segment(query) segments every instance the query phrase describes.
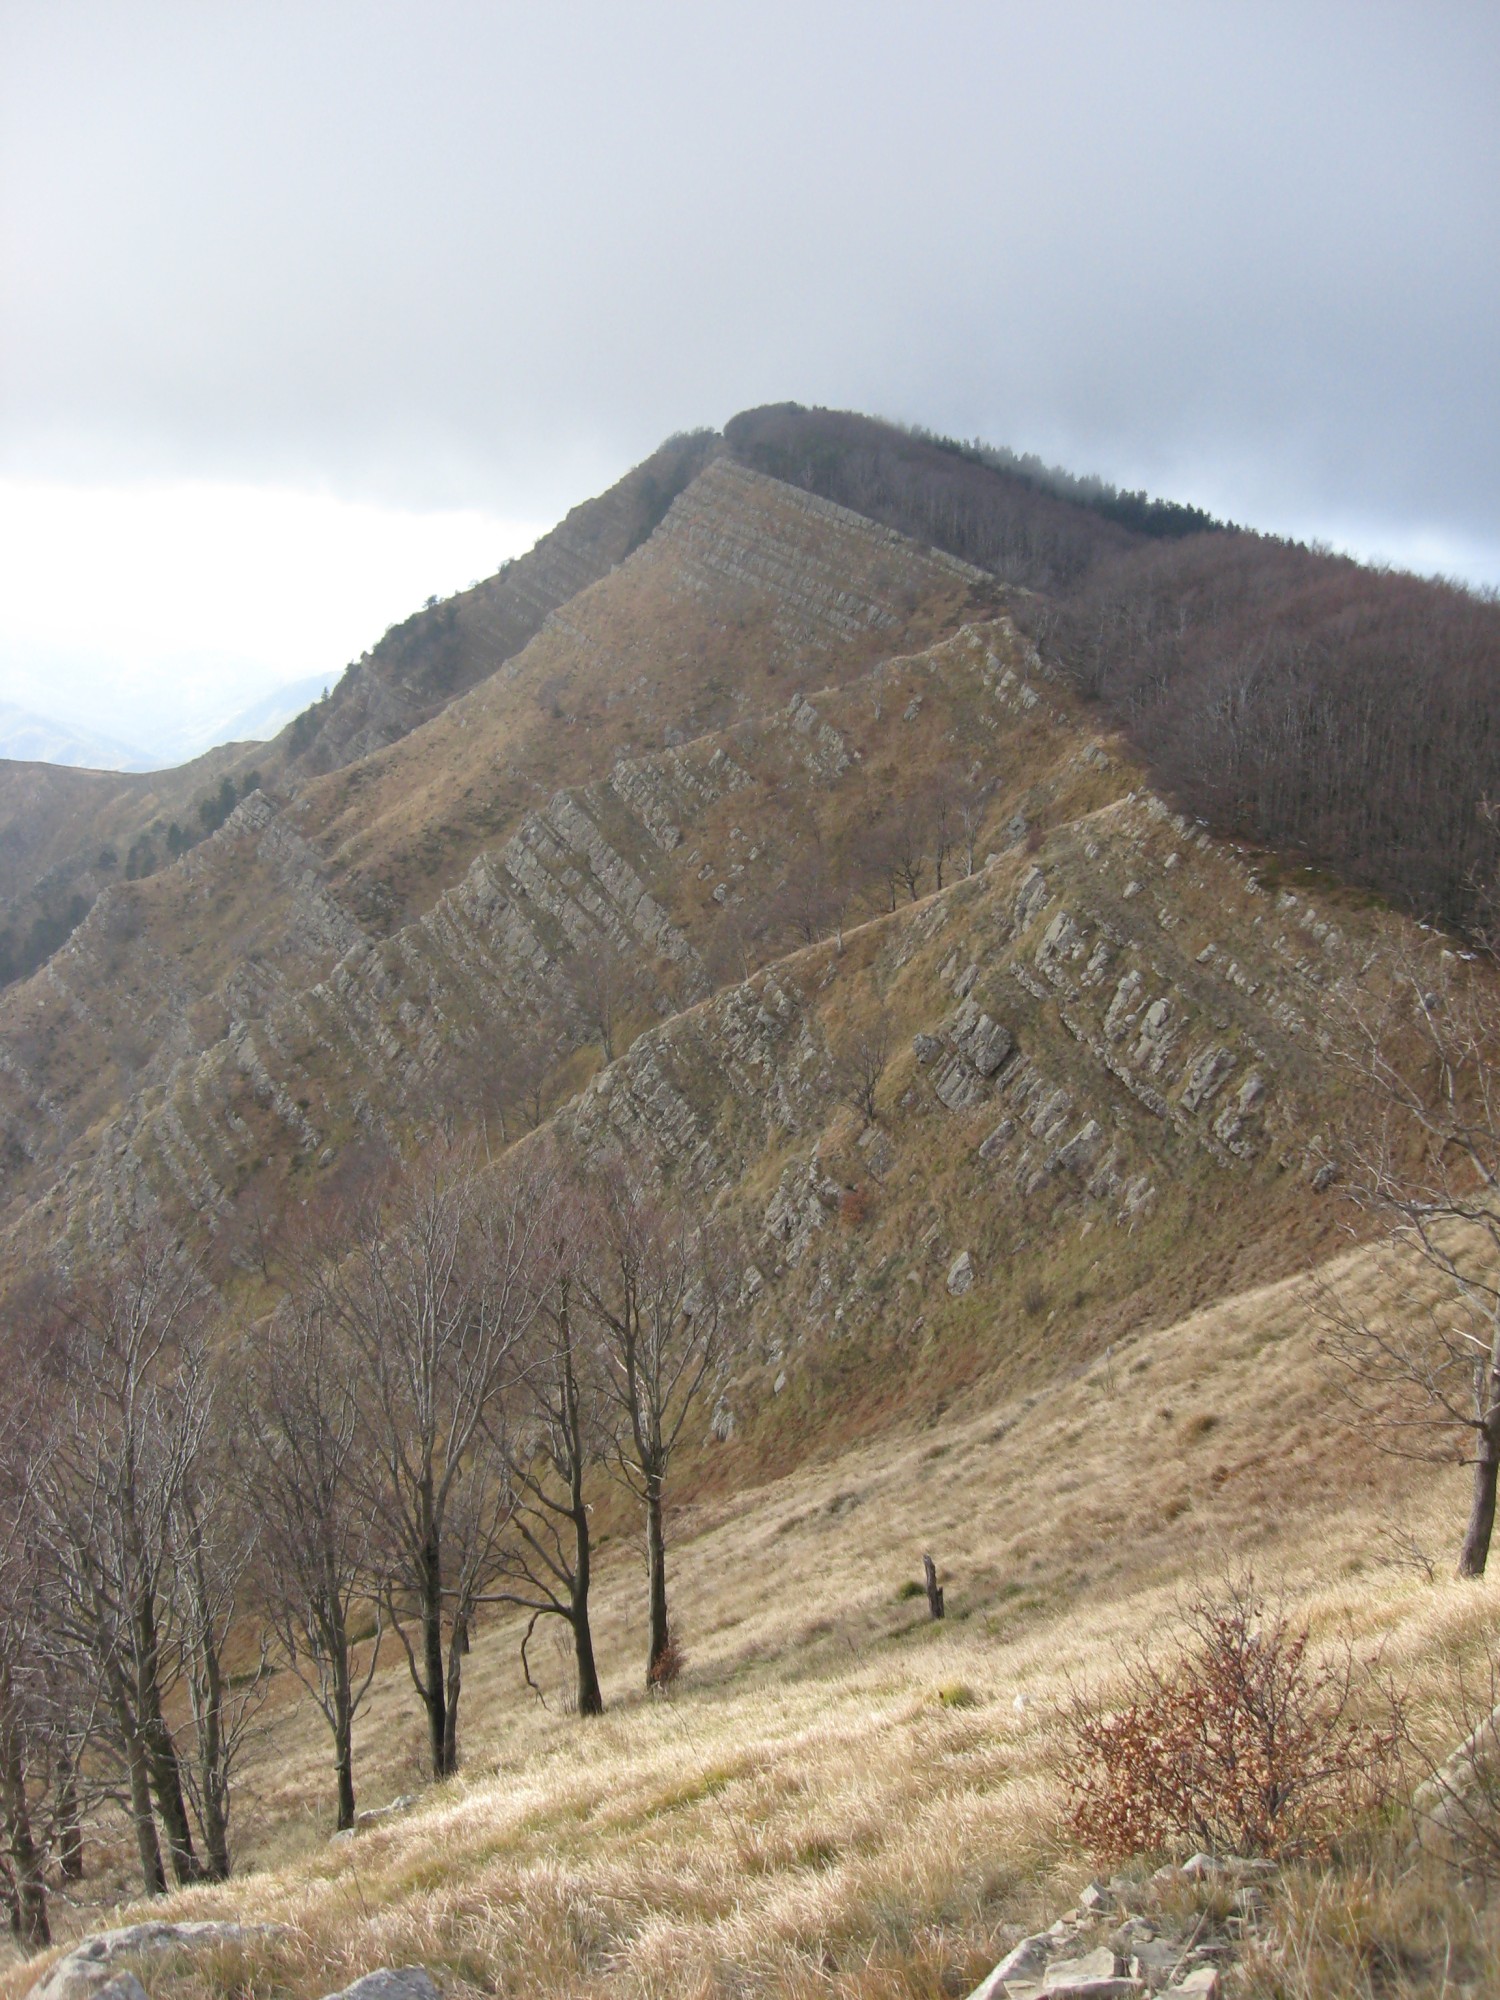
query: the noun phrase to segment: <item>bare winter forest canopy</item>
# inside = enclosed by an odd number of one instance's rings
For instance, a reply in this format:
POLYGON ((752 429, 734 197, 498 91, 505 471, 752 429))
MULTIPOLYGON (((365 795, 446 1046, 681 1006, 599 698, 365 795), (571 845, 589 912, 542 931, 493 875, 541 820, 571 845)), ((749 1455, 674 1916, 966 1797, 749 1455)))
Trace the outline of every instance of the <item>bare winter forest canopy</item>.
POLYGON ((1220 524, 1199 511, 1076 479, 1003 452, 902 431, 862 417, 784 406, 742 414, 725 428, 730 447, 748 463, 958 556, 1031 594, 1014 608, 1039 645, 1135 741, 1161 787, 1214 828, 1371 889, 1423 917, 1462 929, 1476 921, 1478 884, 1494 875, 1496 833, 1481 808, 1500 792, 1500 605, 1453 585, 1377 570, 1340 556, 1220 524))

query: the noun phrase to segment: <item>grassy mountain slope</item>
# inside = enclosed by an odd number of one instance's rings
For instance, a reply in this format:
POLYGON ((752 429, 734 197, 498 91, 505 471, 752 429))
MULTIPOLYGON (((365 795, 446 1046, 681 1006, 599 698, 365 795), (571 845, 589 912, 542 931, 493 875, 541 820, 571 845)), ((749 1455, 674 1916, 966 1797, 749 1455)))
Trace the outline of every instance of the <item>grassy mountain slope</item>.
MULTIPOLYGON (((428 1963, 450 1993, 506 1992, 525 2000, 735 1994, 901 2000, 969 1991, 1008 1946, 1074 1901, 1090 1867, 1061 1832, 1071 1688, 1109 1684, 1137 1639, 1168 1624, 1187 1580, 1243 1560, 1284 1584, 1321 1642, 1349 1631, 1408 1684, 1422 1736, 1442 1740, 1451 1665, 1476 1659, 1494 1589, 1421 1582, 1386 1536, 1393 1521, 1436 1550, 1461 1502, 1459 1473, 1432 1476, 1362 1448, 1314 1364, 1306 1337, 1307 1288, 1295 1279, 1234 1296, 1022 1396, 975 1397, 924 1427, 830 1456, 785 1478, 708 1495, 675 1515, 673 1580, 690 1666, 670 1702, 640 1695, 641 1589, 628 1540, 606 1545, 597 1623, 610 1710, 584 1726, 565 1712, 566 1662, 534 1647, 546 1709, 520 1683, 516 1624, 502 1617, 478 1632, 466 1671, 466 1769, 407 1814, 331 1847, 318 1729, 308 1708, 281 1699, 254 1754, 241 1839, 250 1872, 227 1887, 176 1895, 150 1915, 230 1915, 291 1925, 289 1936, 153 1969, 153 1991, 181 2000, 255 1989, 311 2000, 376 1964, 428 1963), (938 1554, 950 1604, 942 1627, 906 1595, 926 1547, 938 1554)), ((1398 1897, 1322 1888, 1324 1921, 1344 1949, 1317 1992, 1364 1993, 1362 1964, 1399 1949, 1407 1993, 1438 1992, 1445 1977, 1494 1980, 1500 1960, 1482 1919, 1436 1877, 1416 1875, 1398 1897)), ((421 1750, 401 1664, 390 1664, 359 1727, 358 1758, 369 1802, 412 1790, 421 1750)), ((1342 1261, 1345 1285, 1382 1296, 1407 1279, 1360 1251, 1342 1261)), ((131 1880, 125 1843, 99 1859, 94 1895, 131 1880)), ((4 1982, 19 1996, 33 1965, 4 1982)))
MULTIPOLYGON (((327 1150, 299 1101, 310 1093, 269 1080, 245 1030, 267 1017, 271 1071, 303 1064, 303 1047, 334 1080, 334 1122, 347 1137, 354 1093, 389 1102, 388 1070, 402 1070, 408 1099, 431 1093, 437 1060, 429 1047, 414 1066, 399 1048, 413 996, 426 1009, 426 981, 401 933, 370 962, 379 989, 362 1000, 359 972, 338 971, 328 997, 319 984, 406 912, 442 932, 447 919, 432 900, 450 887, 460 927, 486 932, 495 900, 481 875, 467 879, 477 857, 515 837, 558 782, 608 769, 621 749, 694 736, 709 718, 736 716, 855 672, 893 645, 951 627, 976 600, 976 578, 947 559, 927 557, 852 516, 734 468, 711 467, 647 545, 540 634, 511 667, 393 748, 305 788, 285 811, 253 799, 178 866, 110 895, 38 976, 0 997, 0 1084, 13 1196, 66 1167, 68 1153, 86 1133, 95 1178, 130 1172, 128 1137, 146 1120, 167 1133, 158 1183, 214 1215, 240 1184, 240 1162, 260 1144, 284 1172, 290 1156, 327 1150), (348 995, 387 1017, 384 1029, 347 1039, 319 1018, 348 995), (228 1119, 230 1136, 209 1139, 210 1166, 193 1134, 228 1119), (101 1153, 96 1124, 110 1116, 123 1122, 101 1153), (251 1099, 242 1130, 233 1103, 247 1091, 251 1099), (160 1117, 150 1094, 171 1076, 160 1117)), ((468 1047, 506 991, 488 991, 481 962, 476 1018, 453 1023, 468 1047)), ((661 853, 646 801, 633 837, 650 858, 661 853)), ((557 998, 540 985, 526 1004, 529 1018, 557 998)), ((512 978, 531 979, 536 952, 527 946, 512 978)), ((616 923, 615 941, 623 952, 644 941, 616 923)), ((543 938, 542 957, 557 956, 556 931, 543 938)), ((600 928, 589 916, 575 945, 600 928)))
POLYGON ((670 440, 604 494, 575 508, 528 553, 508 563, 495 576, 396 625, 359 661, 351 665, 322 701, 278 735, 265 760, 275 782, 294 772, 320 772, 354 761, 400 738, 524 648, 554 611, 596 581, 648 539, 675 500, 719 448, 712 432, 670 440))
MULTIPOLYGON (((1035 624, 1037 598, 801 485, 794 461, 743 462, 807 438, 776 420, 674 448, 671 476, 598 514, 529 575, 534 630, 510 598, 481 669, 478 600, 463 611, 467 663, 442 682, 438 616, 403 668, 395 651, 327 716, 329 769, 285 745, 264 786, 176 865, 110 891, 35 977, 0 995, 6 1277, 87 1261, 157 1217, 198 1248, 249 1325, 269 1302, 277 1225, 357 1184, 368 1157, 452 1126, 631 1165, 739 1225, 747 1355, 675 1465, 672 1584, 690 1672, 671 1703, 640 1699, 640 1595, 633 1523, 601 1482, 599 1644, 611 1714, 589 1729, 521 1702, 510 1622, 487 1623, 465 1668, 465 1772, 409 1818, 330 1849, 314 1720, 279 1683, 236 1836, 261 1873, 172 1905, 289 1918, 293 1937, 166 1974, 161 1993, 311 1997, 376 1962, 423 1957, 460 1993, 911 1996, 964 1991, 1011 1932, 1048 1917, 1085 1868, 1059 1828, 1068 1672, 1115 1673, 1126 1638, 1155 1629, 1193 1578, 1240 1558, 1287 1579, 1319 1631, 1386 1629, 1433 1741, 1445 1659, 1477 1660, 1493 1589, 1419 1583, 1382 1553, 1381 1533, 1402 1520, 1441 1559, 1462 1478, 1382 1459, 1350 1426, 1313 1349, 1308 1271, 1333 1268, 1357 1295, 1421 1307, 1423 1278, 1360 1246, 1325 1169, 1350 1089, 1329 1025, 1344 999, 1376 991, 1411 922, 1362 892, 1294 882, 1167 803, 1129 740, 1035 624), (908 1592, 926 1548, 945 1568, 951 1617, 940 1633, 915 1616, 908 1592), (543 1131, 523 1136, 515 1067, 539 1048, 543 1131), (850 1056, 878 1047, 872 1105, 857 1110, 850 1056)), ((1137 559, 1120 523, 1016 482, 1033 503, 1031 556, 1078 580, 1137 559)), ((360 1733, 365 1803, 410 1786, 416 1733, 403 1667, 388 1664, 360 1733)), ((895 500, 968 507, 937 445, 858 434, 895 500)), ((109 1837, 85 1895, 107 1897, 129 1866, 109 1837)))
POLYGON ((278 792, 294 789, 303 778, 358 759, 406 733, 524 647, 555 608, 604 575, 650 536, 675 498, 718 448, 718 439, 708 433, 667 443, 603 495, 579 505, 529 552, 468 592, 418 611, 392 629, 363 659, 329 675, 330 690, 268 744, 227 744, 173 770, 138 775, 74 770, 0 760, 0 932, 13 931, 20 963, 31 924, 40 912, 68 934, 100 893, 120 880, 129 847, 155 830, 153 868, 167 859, 162 837, 173 819, 196 833, 196 806, 229 774, 240 780, 253 767, 278 792), (98 856, 108 849, 117 859, 101 867, 98 856))

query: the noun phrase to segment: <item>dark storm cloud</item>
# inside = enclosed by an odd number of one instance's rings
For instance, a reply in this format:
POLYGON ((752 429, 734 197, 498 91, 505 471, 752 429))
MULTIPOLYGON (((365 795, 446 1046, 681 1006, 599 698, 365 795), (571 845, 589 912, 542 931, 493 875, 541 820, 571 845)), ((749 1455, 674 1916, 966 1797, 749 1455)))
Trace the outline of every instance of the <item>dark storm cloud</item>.
POLYGON ((162 472, 328 484, 360 497, 551 515, 673 430, 781 397, 851 405, 1020 445, 1273 524, 1500 553, 1500 313, 1500 9, 1476 6, 945 4, 566 5, 170 4, 9 0, 0 17, 0 357, 4 461, 12 470, 82 477, 162 472))

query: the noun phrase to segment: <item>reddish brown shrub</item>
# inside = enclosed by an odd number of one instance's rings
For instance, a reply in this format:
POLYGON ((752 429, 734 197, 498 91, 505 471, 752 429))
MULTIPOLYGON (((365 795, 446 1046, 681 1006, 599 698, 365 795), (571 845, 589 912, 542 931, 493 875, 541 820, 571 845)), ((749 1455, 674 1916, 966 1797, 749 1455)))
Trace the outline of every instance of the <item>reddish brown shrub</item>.
POLYGON ((652 1662, 648 1671, 648 1684, 651 1692, 658 1695, 668 1694, 686 1665, 685 1655, 675 1640, 669 1638, 652 1662))
POLYGON ((1072 1781, 1072 1830, 1094 1851, 1109 1859, 1190 1843, 1216 1853, 1272 1857, 1323 1854, 1340 1831, 1389 1802, 1399 1779, 1406 1734, 1399 1698, 1376 1683, 1347 1646, 1327 1661, 1309 1659, 1309 1632, 1263 1601, 1250 1580, 1217 1596, 1201 1595, 1188 1607, 1184 1626, 1159 1659, 1141 1658, 1131 1674, 1126 1704, 1108 1711, 1084 1694, 1076 1700, 1073 1719, 1078 1755, 1072 1781))
POLYGON ((866 1221, 869 1215, 871 1203, 870 1193, 867 1187, 861 1185, 845 1189, 839 1198, 839 1217, 843 1226, 851 1228, 858 1227, 866 1221))

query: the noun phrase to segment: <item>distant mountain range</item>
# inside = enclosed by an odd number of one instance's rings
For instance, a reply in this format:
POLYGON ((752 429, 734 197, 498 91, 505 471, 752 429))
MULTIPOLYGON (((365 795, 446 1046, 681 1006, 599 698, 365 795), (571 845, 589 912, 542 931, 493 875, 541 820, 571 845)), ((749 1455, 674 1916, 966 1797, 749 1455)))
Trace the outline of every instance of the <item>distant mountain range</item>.
POLYGON ((282 686, 244 707, 205 723, 195 723, 143 745, 132 743, 33 712, 11 703, 0 702, 0 759, 106 771, 143 772, 173 767, 223 743, 264 741, 274 736, 297 714, 318 699, 335 676, 316 675, 282 686))
POLYGON ((141 771, 150 768, 151 760, 137 747, 32 713, 13 704, 0 702, 0 757, 21 762, 37 762, 104 770, 141 771))

